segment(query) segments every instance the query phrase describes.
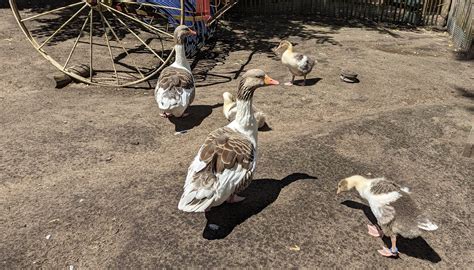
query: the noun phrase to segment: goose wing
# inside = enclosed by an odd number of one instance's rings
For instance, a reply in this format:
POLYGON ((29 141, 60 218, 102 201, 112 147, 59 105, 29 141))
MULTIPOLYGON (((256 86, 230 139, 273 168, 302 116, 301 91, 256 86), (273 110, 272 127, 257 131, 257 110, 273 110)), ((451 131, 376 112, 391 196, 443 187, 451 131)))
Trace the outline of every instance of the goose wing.
POLYGON ((177 207, 181 210, 189 212, 200 212, 222 203, 234 193, 240 192, 249 185, 256 165, 255 152, 255 148, 248 138, 242 134, 235 131, 227 127, 215 130, 209 134, 189 168, 188 173, 184 187, 184 192, 177 207))
POLYGON ((155 94, 156 100, 160 108, 165 110, 174 107, 178 105, 186 106, 192 103, 194 99, 194 80, 192 74, 186 70, 181 68, 171 66, 164 69, 159 76, 158 83, 155 89, 155 94))

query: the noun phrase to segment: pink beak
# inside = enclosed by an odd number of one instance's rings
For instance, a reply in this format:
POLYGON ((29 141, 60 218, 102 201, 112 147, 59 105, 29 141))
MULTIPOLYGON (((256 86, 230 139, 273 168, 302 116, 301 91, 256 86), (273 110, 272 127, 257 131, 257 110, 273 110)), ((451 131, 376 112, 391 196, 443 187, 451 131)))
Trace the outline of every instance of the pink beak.
POLYGON ((265 80, 264 78, 265 85, 278 85, 279 83, 278 81, 271 78, 267 75, 265 75, 265 80))

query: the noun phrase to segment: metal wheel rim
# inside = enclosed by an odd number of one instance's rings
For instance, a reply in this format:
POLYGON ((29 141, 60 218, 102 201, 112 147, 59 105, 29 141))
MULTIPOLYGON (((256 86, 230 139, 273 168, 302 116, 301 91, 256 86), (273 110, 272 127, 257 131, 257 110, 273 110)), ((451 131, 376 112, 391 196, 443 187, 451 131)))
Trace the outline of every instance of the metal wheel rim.
MULTIPOLYGON (((173 57, 175 52, 173 48, 169 54, 156 69, 148 73, 141 78, 137 80, 128 82, 121 84, 113 84, 95 81, 92 80, 92 76, 90 79, 78 75, 67 70, 67 66, 63 66, 46 52, 42 47, 31 34, 28 28, 25 24, 16 4, 16 0, 9 0, 11 9, 16 20, 20 28, 34 48, 47 60, 54 65, 57 69, 78 81, 88 84, 104 86, 115 87, 125 87, 141 83, 147 81, 158 74, 164 67, 166 67, 173 57)), ((77 4, 84 3, 84 5, 89 5, 82 0, 77 2, 77 4)), ((31 16, 33 17, 37 15, 31 16)))

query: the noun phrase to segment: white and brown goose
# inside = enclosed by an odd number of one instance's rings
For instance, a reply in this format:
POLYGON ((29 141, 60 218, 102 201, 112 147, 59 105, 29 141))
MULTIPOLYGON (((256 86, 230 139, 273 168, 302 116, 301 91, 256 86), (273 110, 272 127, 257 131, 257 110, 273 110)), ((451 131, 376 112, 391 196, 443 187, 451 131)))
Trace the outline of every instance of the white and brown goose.
POLYGON ((230 203, 239 202, 245 198, 236 195, 245 189, 250 183, 256 166, 257 156, 257 124, 252 107, 253 94, 256 89, 268 85, 275 85, 280 83, 272 79, 261 70, 253 69, 246 72, 241 79, 237 93, 237 112, 234 120, 226 126, 213 131, 209 134, 189 167, 184 186, 184 191, 178 205, 178 209, 188 212, 203 212, 226 201, 230 203))
POLYGON ((185 49, 185 41, 187 36, 196 35, 196 32, 184 25, 180 25, 175 29, 174 33, 175 47, 174 45, 175 55, 175 60, 173 64, 163 69, 159 77, 157 85, 155 89, 155 99, 162 113, 160 115, 165 118, 186 116, 185 112, 188 106, 193 102, 195 94, 194 78, 193 77, 190 66, 186 58, 185 49))
POLYGON ((308 56, 303 54, 299 53, 293 51, 293 46, 288 40, 282 40, 279 45, 274 51, 278 51, 281 49, 285 50, 282 55, 281 58, 282 63, 288 68, 292 77, 291 82, 284 83, 287 85, 293 85, 294 83, 295 76, 304 76, 303 87, 306 83, 306 79, 307 75, 311 72, 316 62, 308 56))
POLYGON ((377 220, 378 225, 368 225, 368 233, 373 236, 378 237, 385 235, 391 238, 391 249, 384 247, 378 251, 381 255, 389 257, 398 255, 398 249, 396 245, 397 234, 407 238, 415 238, 421 235, 422 231, 434 231, 439 227, 429 220, 416 204, 410 196, 408 188, 402 187, 395 183, 384 178, 368 179, 362 176, 356 175, 341 180, 338 185, 337 194, 341 192, 348 191, 354 188, 357 190, 361 197, 368 201, 371 210, 377 220))
MULTIPOLYGON (((233 95, 229 92, 224 92, 223 95, 223 101, 224 99, 223 108, 223 113, 226 119, 230 121, 234 120, 237 113, 237 105, 235 96, 233 95)), ((254 115, 256 119, 258 128, 262 128, 265 124, 266 120, 266 115, 262 112, 258 110, 254 105, 253 107, 254 115)))

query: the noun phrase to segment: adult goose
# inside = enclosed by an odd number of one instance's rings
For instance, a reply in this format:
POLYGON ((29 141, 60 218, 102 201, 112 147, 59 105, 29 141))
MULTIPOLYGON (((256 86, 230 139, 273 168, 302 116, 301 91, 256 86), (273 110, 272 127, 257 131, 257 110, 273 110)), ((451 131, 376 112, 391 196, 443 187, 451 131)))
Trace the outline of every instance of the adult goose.
POLYGON ((288 41, 282 40, 279 45, 274 51, 278 51, 281 49, 285 49, 281 57, 282 64, 288 68, 290 72, 292 77, 291 82, 284 83, 287 85, 293 85, 294 83, 295 76, 304 76, 303 87, 306 83, 306 77, 312 70, 315 64, 315 61, 306 55, 299 53, 293 51, 293 45, 288 41))
POLYGON ((155 99, 161 111, 161 116, 167 118, 174 116, 175 117, 179 117, 186 116, 185 112, 188 106, 193 102, 195 94, 194 78, 193 77, 190 66, 186 58, 184 45, 187 36, 192 35, 196 35, 196 32, 184 25, 180 25, 175 29, 174 33, 175 47, 174 45, 175 55, 175 60, 173 64, 163 69, 159 77, 157 85, 155 89, 155 99))
POLYGON ((391 238, 392 245, 390 249, 383 247, 383 249, 377 251, 384 256, 389 257, 398 255, 398 250, 396 244, 396 240, 398 234, 406 238, 416 238, 424 231, 435 231, 438 227, 426 217, 410 196, 408 188, 402 188, 397 184, 384 178, 368 179, 362 176, 356 175, 341 180, 338 185, 337 194, 341 192, 348 191, 354 188, 357 190, 361 197, 368 201, 370 208, 376 218, 380 228, 375 225, 368 225, 369 234, 376 237, 380 237, 384 234, 391 238))
POLYGON ((184 191, 178 205, 178 209, 188 212, 203 212, 226 201, 232 203, 241 201, 245 198, 236 195, 242 191, 250 184, 257 163, 257 123, 251 106, 255 89, 268 85, 278 85, 278 81, 273 80, 261 70, 257 69, 248 70, 242 77, 237 93, 237 112, 234 120, 226 126, 213 131, 209 134, 189 167, 184 186, 184 191))

